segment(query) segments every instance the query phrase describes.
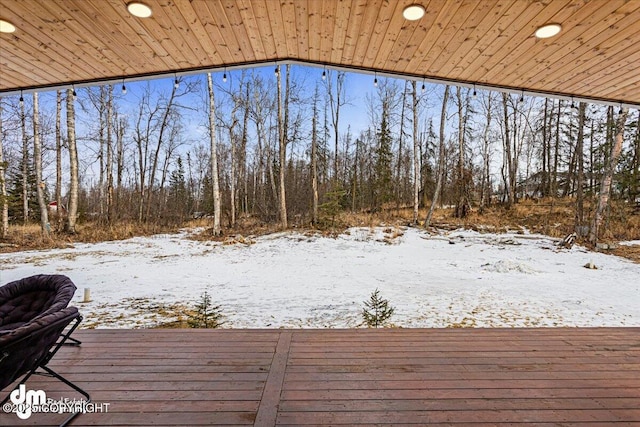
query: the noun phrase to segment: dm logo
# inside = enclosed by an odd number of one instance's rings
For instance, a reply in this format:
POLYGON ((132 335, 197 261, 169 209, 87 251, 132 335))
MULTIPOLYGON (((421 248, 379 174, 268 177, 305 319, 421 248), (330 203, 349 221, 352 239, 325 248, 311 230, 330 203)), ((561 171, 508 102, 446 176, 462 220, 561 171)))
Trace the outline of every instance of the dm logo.
POLYGON ((17 409, 16 414, 20 419, 25 420, 29 418, 32 414, 32 409, 36 406, 43 405, 47 403, 46 393, 42 390, 28 390, 27 392, 24 384, 20 384, 18 389, 11 392, 10 397, 11 402, 15 405, 17 409))

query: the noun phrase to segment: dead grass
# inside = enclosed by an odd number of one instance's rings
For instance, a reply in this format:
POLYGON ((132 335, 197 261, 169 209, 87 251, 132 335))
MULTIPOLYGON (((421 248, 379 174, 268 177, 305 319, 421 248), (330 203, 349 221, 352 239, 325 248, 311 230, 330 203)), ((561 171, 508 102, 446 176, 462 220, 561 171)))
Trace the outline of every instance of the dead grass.
POLYGON ((178 227, 170 227, 153 224, 143 224, 132 222, 123 222, 109 226, 94 222, 78 224, 75 234, 51 231, 49 238, 44 237, 39 224, 16 225, 9 228, 9 236, 5 239, 0 239, 0 253, 18 251, 63 248, 71 246, 75 243, 94 243, 106 241, 122 240, 137 236, 144 236, 178 231, 178 227))
MULTIPOLYGON (((252 237, 274 233, 282 230, 278 223, 268 223, 254 217, 239 217, 235 228, 229 228, 227 224, 223 224, 223 235, 212 237, 211 218, 191 220, 179 227, 173 227, 133 222, 122 222, 112 226, 103 225, 96 222, 79 224, 76 234, 52 233, 50 240, 44 238, 37 224, 11 226, 8 239, 0 240, 0 253, 36 249, 64 248, 77 242, 96 242, 118 240, 161 233, 177 232, 181 227, 202 228, 202 232, 193 234, 190 238, 201 241, 250 241, 252 237)), ((453 218, 453 208, 436 209, 430 226, 445 229, 465 228, 490 232, 519 232, 528 231, 561 238, 574 231, 575 213, 575 199, 542 199, 538 200, 523 200, 510 209, 500 206, 492 206, 481 213, 474 208, 468 217, 463 219, 453 218)), ((318 228, 293 223, 292 228, 304 232, 320 233, 326 236, 335 236, 350 227, 374 227, 379 226, 396 227, 409 225, 412 221, 413 211, 411 207, 397 208, 391 206, 377 213, 363 212, 357 213, 343 212, 338 215, 334 224, 318 228)), ((627 240, 640 240, 640 211, 629 204, 613 202, 610 207, 610 215, 600 239, 604 244, 627 240)), ((610 251, 640 263, 640 248, 622 246, 610 251)), ((589 219, 592 215, 592 204, 590 200, 585 200, 585 216, 589 219)), ((421 209, 419 213, 419 226, 424 225, 427 210, 421 209)), ((578 238, 579 243, 589 246, 584 238, 578 238)))

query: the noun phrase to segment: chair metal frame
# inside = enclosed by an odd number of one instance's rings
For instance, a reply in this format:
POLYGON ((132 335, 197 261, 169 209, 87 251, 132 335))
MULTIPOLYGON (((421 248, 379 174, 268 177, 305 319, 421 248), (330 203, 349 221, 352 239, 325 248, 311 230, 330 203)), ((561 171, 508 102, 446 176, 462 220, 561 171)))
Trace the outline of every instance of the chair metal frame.
MULTIPOLYGON (((14 382, 21 378, 12 391, 25 384, 32 375, 41 375, 56 378, 82 395, 87 403, 92 402, 89 393, 56 372, 47 365, 62 346, 78 346, 82 343, 71 336, 82 320, 82 316, 75 307, 68 307, 60 311, 65 312, 64 316, 56 319, 49 323, 45 322, 48 317, 58 316, 54 313, 34 319, 16 330, 23 328, 27 333, 20 335, 0 345, 0 368, 3 361, 9 358, 13 351, 25 345, 29 345, 31 341, 45 334, 55 334, 55 341, 46 345, 47 349, 40 349, 41 353, 35 361, 22 372, 17 373, 14 382), (42 323, 41 328, 36 326, 42 323)), ((73 412, 59 426, 65 426, 81 412, 73 412)), ((3 405, 10 399, 11 391, 0 404, 3 405)))

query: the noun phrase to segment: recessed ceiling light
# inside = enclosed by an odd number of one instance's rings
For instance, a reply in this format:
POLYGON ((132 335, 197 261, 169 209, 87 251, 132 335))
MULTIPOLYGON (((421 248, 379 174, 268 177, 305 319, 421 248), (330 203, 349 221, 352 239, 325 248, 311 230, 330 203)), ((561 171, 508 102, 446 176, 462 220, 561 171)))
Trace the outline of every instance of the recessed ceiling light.
POLYGON ((554 24, 547 24, 538 28, 535 33, 536 38, 548 38, 552 37, 556 35, 560 32, 562 28, 560 24, 552 23, 554 24))
POLYGON ((425 12, 425 8, 424 7, 420 5, 415 4, 413 5, 407 6, 403 11, 403 15, 405 19, 413 21, 416 20, 420 19, 424 16, 425 12))
POLYGON ((11 23, 7 21, 0 19, 0 32, 5 33, 12 33, 16 31, 16 27, 11 23))
POLYGON ((143 3, 137 2, 132 2, 127 4, 127 8, 130 13, 135 16, 141 18, 147 18, 152 15, 152 11, 150 7, 143 3))

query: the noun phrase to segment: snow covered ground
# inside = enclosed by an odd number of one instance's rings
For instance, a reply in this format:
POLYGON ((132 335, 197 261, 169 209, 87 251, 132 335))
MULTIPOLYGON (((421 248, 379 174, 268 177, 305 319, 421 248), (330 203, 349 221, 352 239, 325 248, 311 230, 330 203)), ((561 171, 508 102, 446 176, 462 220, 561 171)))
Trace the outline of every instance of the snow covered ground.
POLYGON ((78 244, 68 249, 0 254, 0 284, 31 275, 59 273, 68 275, 78 286, 74 302, 85 315, 84 327, 148 327, 172 320, 187 307, 194 307, 205 289, 222 308, 227 328, 311 328, 360 326, 363 303, 377 287, 395 309, 392 324, 402 327, 523 327, 546 326, 640 326, 640 265, 619 257, 591 252, 577 245, 570 250, 558 249, 552 239, 541 235, 485 234, 462 230, 431 235, 417 228, 353 228, 335 238, 309 233, 285 232, 253 238, 249 244, 193 241, 187 238, 189 231, 173 235, 161 235, 95 244, 78 244), (82 303, 83 288, 91 288, 92 303, 82 303), (596 269, 584 268, 587 263, 595 265, 596 269))

